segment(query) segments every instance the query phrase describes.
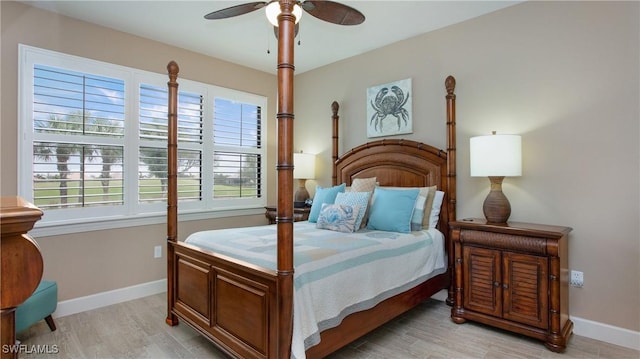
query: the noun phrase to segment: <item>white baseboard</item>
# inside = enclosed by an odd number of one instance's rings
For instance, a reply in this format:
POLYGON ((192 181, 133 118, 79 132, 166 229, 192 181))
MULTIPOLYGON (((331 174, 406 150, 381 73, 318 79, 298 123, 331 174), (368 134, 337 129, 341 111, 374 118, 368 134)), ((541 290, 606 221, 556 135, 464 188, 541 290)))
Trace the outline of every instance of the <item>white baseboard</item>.
POLYGON ((574 324, 574 334, 586 337, 637 350, 640 350, 640 332, 630 330, 618 327, 577 317, 572 316, 570 317, 574 324))
MULTIPOLYGON (((630 330, 618 327, 577 317, 571 316, 570 317, 574 324, 573 333, 585 337, 637 350, 640 350, 640 332, 630 330)), ((446 290, 442 290, 432 296, 433 299, 444 301, 446 300, 448 294, 446 290)))
MULTIPOLYGON (((55 317, 61 317, 131 300, 165 292, 167 288, 167 281, 165 279, 155 281, 109 291, 63 301, 58 303, 57 309, 53 315, 55 317)), ((574 326, 574 334, 633 349, 640 350, 640 332, 633 331, 577 317, 570 316, 574 326)), ((447 292, 443 290, 434 295, 432 298, 443 301, 446 300, 447 292)))
POLYGON ((160 293, 167 291, 167 279, 163 279, 132 286, 95 294, 83 297, 76 298, 59 302, 56 310, 53 314, 54 317, 61 317, 82 312, 107 306, 160 293))

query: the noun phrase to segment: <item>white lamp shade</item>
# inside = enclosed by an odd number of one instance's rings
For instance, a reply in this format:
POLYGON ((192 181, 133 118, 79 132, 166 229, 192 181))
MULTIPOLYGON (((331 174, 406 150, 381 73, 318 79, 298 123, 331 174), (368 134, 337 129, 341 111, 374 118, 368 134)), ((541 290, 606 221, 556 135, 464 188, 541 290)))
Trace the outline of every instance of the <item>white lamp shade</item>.
MULTIPOLYGON (((274 26, 279 26, 278 20, 278 16, 281 12, 280 3, 276 0, 269 3, 265 8, 266 15, 269 22, 274 26)), ((296 25, 299 22, 302 15, 302 8, 297 4, 295 4, 292 12, 296 20, 295 21, 296 25)))
POLYGON ((470 175, 475 177, 480 176, 484 177, 495 176, 521 176, 522 169, 521 162, 521 137, 517 135, 494 135, 472 137, 470 140, 470 175))
POLYGON ((294 153, 294 165, 293 178, 298 179, 315 179, 315 168, 316 156, 312 154, 304 153, 294 153))

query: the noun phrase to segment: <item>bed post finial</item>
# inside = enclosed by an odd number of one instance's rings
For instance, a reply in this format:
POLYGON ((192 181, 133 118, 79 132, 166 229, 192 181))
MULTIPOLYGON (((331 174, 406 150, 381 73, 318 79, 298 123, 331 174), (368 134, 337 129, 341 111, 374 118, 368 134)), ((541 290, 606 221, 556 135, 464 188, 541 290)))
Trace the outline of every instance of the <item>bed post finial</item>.
POLYGON ((455 89, 456 81, 454 77, 450 75, 446 78, 445 83, 445 85, 447 92, 449 95, 453 95, 455 89))
POLYGON ((332 113, 334 117, 338 115, 337 114, 339 110, 339 105, 337 101, 333 101, 331 105, 332 113))
POLYGON ((179 72, 179 68, 178 64, 174 61, 173 60, 168 63, 167 68, 170 80, 170 82, 174 82, 177 80, 177 76, 179 72))

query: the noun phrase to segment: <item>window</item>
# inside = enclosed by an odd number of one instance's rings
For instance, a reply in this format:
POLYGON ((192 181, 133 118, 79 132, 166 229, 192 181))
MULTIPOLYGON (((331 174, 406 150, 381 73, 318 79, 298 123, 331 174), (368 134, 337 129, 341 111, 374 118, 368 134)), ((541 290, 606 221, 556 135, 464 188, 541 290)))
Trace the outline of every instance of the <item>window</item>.
POLYGON ((226 99, 216 98, 214 106, 214 162, 213 169, 214 183, 220 184, 214 188, 214 197, 222 198, 261 197, 261 166, 262 160, 261 147, 261 108, 255 105, 236 102, 226 99))
POLYGON ((44 210, 110 205, 123 205, 123 187, 122 176, 124 125, 124 81, 35 64, 33 68, 33 129, 34 133, 33 150, 33 190, 32 199, 37 206, 44 210), (111 144, 104 140, 112 140, 111 144))
MULTIPOLYGON (((83 223, 85 231, 87 223, 110 223, 107 228, 113 228, 113 220, 122 225, 135 225, 165 221, 167 189, 167 76, 20 45, 20 109, 19 194, 42 209, 45 214, 38 226, 47 227, 83 223)), ((263 145, 263 118, 267 101, 265 97, 187 80, 180 80, 178 99, 178 192, 180 214, 198 218, 209 218, 264 206, 265 170, 266 149, 263 145)))

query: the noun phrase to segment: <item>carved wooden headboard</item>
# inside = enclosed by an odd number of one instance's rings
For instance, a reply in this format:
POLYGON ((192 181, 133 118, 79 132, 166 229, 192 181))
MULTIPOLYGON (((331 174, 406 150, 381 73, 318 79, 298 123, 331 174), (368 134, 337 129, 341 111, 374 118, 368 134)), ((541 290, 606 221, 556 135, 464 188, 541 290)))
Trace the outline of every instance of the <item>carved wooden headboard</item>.
POLYGON ((410 140, 390 139, 385 139, 364 144, 354 148, 346 153, 334 163, 334 185, 344 183, 349 186, 353 179, 375 177, 377 183, 381 186, 412 187, 429 187, 434 185, 445 194, 441 209, 438 227, 448 239, 449 233, 448 221, 455 219, 455 208, 449 208, 452 204, 449 200, 452 195, 455 199, 455 194, 449 187, 451 179, 448 166, 447 153, 432 146, 410 140))
POLYGON ((423 187, 436 185, 441 190, 445 191, 447 187, 446 175, 447 171, 447 157, 445 152, 428 145, 410 140, 392 140, 386 139, 365 144, 352 149, 335 162, 336 184, 344 182, 349 186, 354 178, 376 177, 378 184, 382 186, 423 187))

